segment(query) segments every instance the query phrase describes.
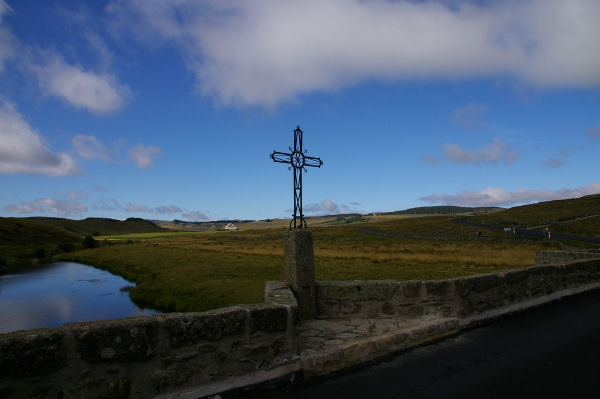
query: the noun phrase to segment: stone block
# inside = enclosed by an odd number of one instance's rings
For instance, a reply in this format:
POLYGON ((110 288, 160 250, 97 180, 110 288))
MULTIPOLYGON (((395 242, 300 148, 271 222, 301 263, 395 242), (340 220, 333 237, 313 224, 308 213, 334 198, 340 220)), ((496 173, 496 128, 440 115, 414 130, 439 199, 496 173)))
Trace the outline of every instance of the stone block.
POLYGON ((361 300, 378 301, 383 301, 388 300, 393 297, 397 288, 397 283, 394 281, 390 281, 382 280, 380 281, 364 281, 359 287, 358 293, 361 300))
POLYGON ((509 285, 513 285, 521 283, 526 280, 528 278, 530 274, 527 270, 528 269, 518 269, 516 270, 510 270, 505 272, 505 279, 507 284, 509 285))
POLYGON ((195 313, 169 314, 157 316, 162 322, 163 329, 168 335, 171 347, 177 348, 183 346, 194 345, 204 340, 215 341, 220 339, 224 336, 239 334, 243 333, 246 327, 247 311, 240 307, 231 307, 207 312, 195 313))
POLYGON ((38 330, 21 331, 5 334, 0 334, 0 377, 27 376, 38 376, 50 373, 60 369, 66 365, 67 361, 63 351, 63 340, 64 332, 60 329, 40 329, 38 330))
POLYGON ((427 295, 436 296, 445 296, 449 295, 451 282, 450 280, 434 280, 430 281, 424 281, 423 284, 426 290, 427 295))
POLYGON ((159 324, 156 318, 141 317, 135 318, 110 320, 90 323, 74 323, 67 325, 73 332, 82 359, 89 363, 104 362, 140 362, 145 361, 153 357, 157 349, 159 338, 159 324))
POLYGON ((316 300, 313 239, 310 231, 305 229, 297 229, 285 233, 284 238, 284 265, 285 279, 291 288, 295 295, 298 303, 298 310, 300 319, 313 319, 316 314, 316 300))
POLYGON ((400 283, 401 291, 403 296, 407 298, 413 298, 421 296, 422 281, 410 280, 412 281, 405 281, 400 283))
POLYGON ((288 309, 284 306, 256 304, 251 306, 249 310, 250 328, 250 332, 265 332, 269 333, 283 331, 287 331, 288 321, 288 309))
POLYGON ((465 289, 470 292, 480 293, 495 289, 500 289, 504 282, 503 277, 498 274, 487 274, 468 277, 464 279, 464 283, 465 289))

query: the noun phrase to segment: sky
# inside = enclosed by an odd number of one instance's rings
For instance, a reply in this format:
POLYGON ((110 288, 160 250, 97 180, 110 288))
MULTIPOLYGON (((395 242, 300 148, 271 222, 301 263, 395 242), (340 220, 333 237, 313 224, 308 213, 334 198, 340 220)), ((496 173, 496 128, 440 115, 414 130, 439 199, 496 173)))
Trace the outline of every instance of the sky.
POLYGON ((89 217, 204 220, 289 218, 293 208, 293 172, 268 157, 274 150, 286 152, 293 143, 293 130, 299 125, 304 132, 304 150, 325 162, 321 168, 309 168, 303 176, 304 215, 383 212, 430 205, 509 206, 599 193, 600 99, 600 0, 461 1, 345 0, 100 0, 87 2, 64 0, 0 0, 0 217, 50 216, 78 219, 89 217))

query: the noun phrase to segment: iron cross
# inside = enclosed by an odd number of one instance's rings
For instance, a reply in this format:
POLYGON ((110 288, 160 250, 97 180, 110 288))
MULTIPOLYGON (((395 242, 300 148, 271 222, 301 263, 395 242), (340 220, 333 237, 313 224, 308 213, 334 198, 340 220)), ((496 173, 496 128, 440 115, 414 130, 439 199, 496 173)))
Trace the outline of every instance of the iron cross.
POLYGON ((324 163, 320 158, 307 156, 305 150, 303 150, 303 132, 298 125, 294 132, 294 148, 288 147, 291 153, 286 153, 275 151, 270 155, 274 162, 285 163, 292 165, 288 169, 293 168, 294 186, 294 210, 293 219, 290 223, 290 230, 293 222, 293 228, 305 228, 307 227, 302 210, 302 170, 307 171, 305 167, 316 167, 320 168, 324 163), (299 219, 299 225, 296 224, 299 219))

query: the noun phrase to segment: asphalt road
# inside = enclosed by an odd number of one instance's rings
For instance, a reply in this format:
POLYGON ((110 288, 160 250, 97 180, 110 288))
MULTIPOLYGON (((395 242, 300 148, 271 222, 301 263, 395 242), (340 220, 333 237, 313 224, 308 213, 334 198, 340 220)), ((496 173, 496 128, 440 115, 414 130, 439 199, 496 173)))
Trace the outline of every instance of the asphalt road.
POLYGON ((317 382, 281 388, 255 397, 260 398, 447 398, 538 398, 596 398, 600 397, 600 292, 596 291, 507 317, 482 327, 465 331, 459 335, 439 342, 402 353, 384 362, 355 371, 317 382))

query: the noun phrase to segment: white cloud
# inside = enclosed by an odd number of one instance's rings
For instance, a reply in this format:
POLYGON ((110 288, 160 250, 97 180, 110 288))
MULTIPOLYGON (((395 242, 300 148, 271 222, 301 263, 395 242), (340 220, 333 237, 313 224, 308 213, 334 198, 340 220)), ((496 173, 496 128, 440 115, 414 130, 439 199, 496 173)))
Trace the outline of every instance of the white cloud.
POLYGON ((548 168, 559 168, 563 166, 564 166, 565 162, 563 159, 559 159, 554 157, 551 157, 541 162, 541 165, 548 168))
POLYGON ((273 106, 313 91, 331 91, 369 80, 456 79, 510 77, 537 88, 596 87, 600 84, 600 53, 597 49, 600 38, 600 2, 593 0, 550 1, 543 0, 496 2, 461 1, 444 3, 439 1, 345 0, 257 0, 253 1, 191 0, 163 1, 113 0, 107 9, 122 36, 132 33, 146 43, 172 42, 177 45, 187 66, 196 76, 200 91, 226 104, 273 106))
POLYGON ((110 156, 111 152, 104 144, 99 141, 96 137, 87 135, 75 135, 71 140, 74 147, 78 155, 85 159, 89 160, 98 159, 105 161, 111 161, 110 156))
POLYGON ((209 219, 209 217, 205 214, 201 212, 197 211, 189 211, 191 212, 183 213, 182 216, 189 220, 194 221, 204 221, 209 219))
POLYGON ((150 166, 154 163, 155 158, 161 155, 162 153, 161 149, 157 146, 149 145, 144 145, 140 143, 134 147, 128 152, 128 156, 132 159, 139 168, 146 168, 150 166))
MULTIPOLYGON (((473 149, 466 149, 457 144, 446 144, 442 147, 443 159, 448 162, 463 164, 467 164, 472 163, 481 165, 482 164, 497 163, 501 161, 507 166, 512 164, 518 156, 518 150, 514 147, 509 147, 507 143, 498 138, 494 138, 492 143, 484 147, 473 149)), ((430 160, 430 155, 423 158, 430 163, 435 163, 430 160)))
POLYGON ((107 199, 105 198, 101 198, 98 200, 93 204, 92 203, 92 208, 100 210, 122 210, 123 206, 114 198, 107 199))
POLYGON ((569 155, 570 155, 568 150, 566 149, 562 149, 557 155, 549 158, 540 162, 541 165, 547 168, 559 168, 563 166, 564 166, 565 162, 569 155))
POLYGON ((351 213, 356 212, 355 206, 360 204, 356 202, 351 202, 352 207, 345 204, 337 204, 328 198, 318 203, 309 204, 303 207, 304 212, 316 214, 316 213, 327 214, 351 213))
POLYGON ((44 143, 40 135, 30 127, 15 108, 10 103, 2 103, 0 107, 0 173, 17 173, 44 174, 48 176, 74 175, 79 171, 73 159, 65 153, 53 153, 44 143))
POLYGON ((84 191, 81 191, 77 192, 71 192, 67 193, 67 197, 70 199, 78 200, 83 199, 87 199, 88 197, 87 193, 84 192, 84 191))
POLYGON ((435 165, 439 164, 439 160, 436 158, 430 155, 426 155, 422 157, 422 160, 430 164, 435 165))
POLYGON ((47 198, 42 198, 28 203, 24 203, 6 206, 5 208, 9 213, 26 214, 40 214, 49 213, 64 217, 69 217, 73 216, 78 217, 82 216, 82 212, 86 212, 88 209, 86 205, 78 202, 74 202, 66 200, 57 200, 49 197, 47 198))
POLYGON ((3 25, 4 16, 12 10, 4 0, 0 0, 0 72, 4 72, 4 65, 7 60, 15 56, 15 39, 11 32, 3 25))
POLYGON ((582 196, 600 193, 600 182, 595 182, 582 187, 574 188, 570 189, 568 188, 556 190, 542 189, 518 189, 513 191, 509 191, 502 188, 488 188, 478 191, 463 191, 453 195, 443 195, 434 194, 424 197, 418 198, 422 201, 433 203, 438 203, 447 205, 468 206, 508 206, 518 204, 572 198, 577 198, 582 196))
POLYGON ((95 114, 104 114, 116 111, 124 107, 132 95, 128 86, 119 84, 114 76, 106 73, 97 73, 85 70, 79 65, 69 65, 59 56, 54 55, 44 66, 36 65, 31 66, 37 77, 41 88, 46 94, 62 98, 72 105, 78 108, 83 108, 95 114))
POLYGON ((149 210, 150 209, 146 206, 133 203, 129 203, 125 209, 129 212, 148 212, 149 210))
POLYGON ((600 137, 600 124, 599 124, 595 126, 587 129, 586 132, 586 134, 592 137, 600 137))
POLYGON ((167 214, 178 213, 183 212, 181 208, 175 205, 171 205, 167 206, 160 206, 152 209, 153 213, 163 214, 167 214))
POLYGON ((488 107, 482 104, 474 103, 470 103, 454 110, 452 116, 452 123, 458 127, 467 129, 472 130, 476 130, 482 127, 484 121, 484 117, 488 107))
MULTIPOLYGON (((131 212, 145 212, 157 214, 167 214, 180 213, 184 211, 178 206, 172 204, 168 206, 158 206, 153 208, 143 205, 133 203, 129 203, 125 208, 126 211, 131 212)), ((117 205, 119 203, 114 200, 117 205)))

